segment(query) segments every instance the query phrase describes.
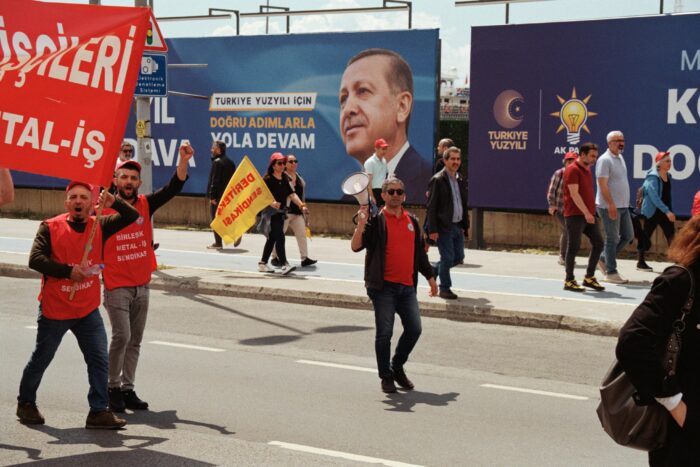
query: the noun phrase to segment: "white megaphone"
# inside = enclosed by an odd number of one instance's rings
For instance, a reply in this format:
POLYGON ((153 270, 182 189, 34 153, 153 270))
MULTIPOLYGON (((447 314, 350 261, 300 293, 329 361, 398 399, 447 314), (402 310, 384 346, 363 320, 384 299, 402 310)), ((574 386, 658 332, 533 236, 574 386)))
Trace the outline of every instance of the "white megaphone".
POLYGON ((363 206, 370 204, 369 192, 368 189, 370 180, 368 175, 363 172, 356 172, 351 174, 342 182, 341 187, 344 194, 354 196, 362 207, 363 206))

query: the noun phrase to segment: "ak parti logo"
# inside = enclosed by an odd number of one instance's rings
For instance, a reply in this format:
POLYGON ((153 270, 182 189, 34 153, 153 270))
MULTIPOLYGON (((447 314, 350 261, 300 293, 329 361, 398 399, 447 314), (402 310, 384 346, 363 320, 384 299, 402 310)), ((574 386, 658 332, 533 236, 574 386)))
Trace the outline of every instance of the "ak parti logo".
POLYGON ((578 99, 575 86, 573 87, 571 97, 567 100, 558 95, 556 96, 561 107, 559 111, 550 113, 551 116, 558 117, 561 123, 556 132, 557 134, 566 129, 567 135, 567 142, 574 145, 579 144, 581 129, 591 135, 590 130, 587 125, 588 119, 597 115, 595 112, 591 112, 588 108, 588 104, 592 96, 591 93, 583 99, 578 99))

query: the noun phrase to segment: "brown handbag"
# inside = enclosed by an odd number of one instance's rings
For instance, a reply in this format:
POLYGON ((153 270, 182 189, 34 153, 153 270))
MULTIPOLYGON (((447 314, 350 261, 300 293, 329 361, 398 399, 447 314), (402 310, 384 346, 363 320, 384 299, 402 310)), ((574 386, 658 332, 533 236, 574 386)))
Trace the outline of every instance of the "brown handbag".
MULTIPOLYGON (((599 387, 601 400, 597 409, 597 413, 604 430, 617 444, 646 451, 652 451, 665 446, 668 430, 668 425, 672 420, 667 409, 655 401, 648 405, 642 405, 636 390, 618 361, 614 361, 599 387)), ((686 302, 682 308, 680 317, 674 321, 671 334, 667 342, 663 365, 668 377, 675 375, 682 344, 681 335, 685 328, 685 318, 691 311, 694 300, 695 285, 693 275, 686 267, 675 265, 687 271, 691 279, 691 288, 686 302)))

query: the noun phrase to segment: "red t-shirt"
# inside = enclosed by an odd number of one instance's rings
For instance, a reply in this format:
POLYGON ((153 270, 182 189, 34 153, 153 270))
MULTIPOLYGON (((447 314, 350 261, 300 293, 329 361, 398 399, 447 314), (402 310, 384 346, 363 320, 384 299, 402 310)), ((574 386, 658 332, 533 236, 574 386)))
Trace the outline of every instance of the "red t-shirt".
POLYGON ((578 191, 590 214, 595 214, 595 195, 592 174, 589 168, 581 165, 577 161, 565 168, 564 177, 564 184, 563 188, 564 194, 564 217, 585 215, 575 204, 570 194, 569 185, 578 185, 578 191))
POLYGON ((415 241, 415 229, 412 220, 406 211, 402 210, 401 214, 397 217, 384 210, 384 215, 386 220, 387 236, 386 252, 384 276, 384 280, 409 286, 413 286, 413 269, 415 241))

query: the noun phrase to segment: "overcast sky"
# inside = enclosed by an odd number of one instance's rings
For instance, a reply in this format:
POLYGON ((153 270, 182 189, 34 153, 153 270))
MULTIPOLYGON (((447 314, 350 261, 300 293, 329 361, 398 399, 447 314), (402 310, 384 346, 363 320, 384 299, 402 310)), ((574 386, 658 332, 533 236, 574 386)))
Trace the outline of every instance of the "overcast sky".
MULTIPOLYGON (((464 7, 454 7, 454 0, 412 0, 413 12, 412 27, 416 29, 428 29, 439 28, 442 41, 442 72, 455 68, 461 84, 468 75, 471 31, 472 26, 501 25, 505 23, 505 6, 499 5, 464 7)), ((515 24, 608 18, 658 14, 661 0, 544 0, 535 2, 515 4, 510 5, 510 23, 515 24)), ((154 0, 155 17, 207 14, 209 8, 237 9, 242 12, 258 12, 260 5, 268 4, 285 7, 295 10, 377 7, 382 5, 382 0, 271 0, 212 0, 154 0)), ((333 31, 364 31, 406 29, 408 25, 408 14, 404 12, 341 14, 291 17, 290 29, 292 33, 326 32, 333 31)), ((163 22, 159 25, 166 38, 235 35, 235 19, 223 20, 163 22)), ((241 18, 240 25, 242 35, 252 35, 265 34, 267 20, 256 18, 241 18)), ((700 11, 700 0, 664 0, 664 13, 672 13, 676 4, 680 4, 682 11, 700 11)), ((268 28, 270 34, 285 34, 285 18, 269 19, 268 28)), ((132 6, 134 0, 102 0, 103 5, 132 6)), ((88 0, 69 0, 70 3, 88 3, 88 0)))

